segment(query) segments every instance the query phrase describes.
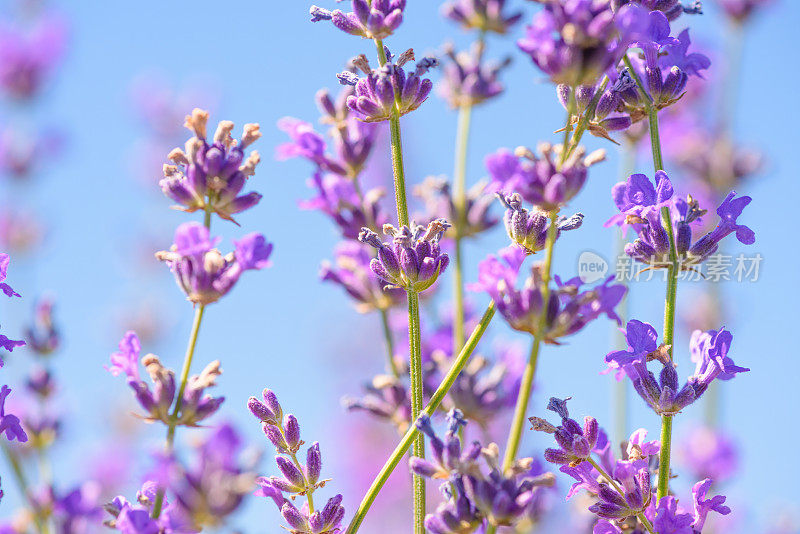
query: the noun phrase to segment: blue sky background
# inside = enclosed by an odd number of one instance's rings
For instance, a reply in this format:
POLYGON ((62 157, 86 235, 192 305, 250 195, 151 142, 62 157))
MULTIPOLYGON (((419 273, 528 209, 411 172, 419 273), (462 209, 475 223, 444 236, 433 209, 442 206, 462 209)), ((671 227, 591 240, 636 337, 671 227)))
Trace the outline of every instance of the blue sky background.
MULTIPOLYGON (((169 209, 170 202, 132 164, 133 149, 146 133, 130 97, 132 80, 152 72, 175 88, 197 88, 212 96, 212 121, 259 122, 265 135, 256 145, 264 158, 250 186, 265 195, 260 205, 238 218, 241 228, 216 220, 212 229, 225 237, 223 248, 242 233, 259 230, 275 243, 272 269, 245 275, 231 294, 208 309, 196 353, 197 370, 212 359, 221 359, 224 372, 218 390, 228 398, 217 418, 234 420, 251 444, 270 449, 244 407, 247 397, 268 386, 276 390, 285 408, 299 416, 306 441, 320 440, 332 489, 348 487, 347 456, 356 454, 349 443, 362 439, 343 425, 339 398, 382 369, 384 359, 377 316, 358 316, 340 289, 318 282, 319 261, 330 257, 338 236, 321 214, 298 210, 297 201, 311 196, 304 182, 311 170, 306 161, 275 162, 271 154, 286 137, 273 125, 286 114, 316 122, 314 94, 319 87, 336 88, 335 73, 356 53, 374 54, 371 43, 345 35, 327 24, 309 24, 306 1, 280 3, 241 1, 202 6, 194 2, 71 2, 58 6, 71 22, 71 40, 67 57, 35 112, 38 122, 56 125, 68 133, 66 149, 30 185, 3 185, 6 198, 42 214, 50 230, 43 250, 31 258, 13 258, 8 279, 24 298, 2 303, 4 332, 18 332, 38 293, 54 293, 65 346, 54 364, 62 388, 58 400, 67 416, 64 439, 55 452, 55 473, 65 485, 82 479, 93 452, 114 428, 131 424, 129 390, 102 368, 127 327, 122 320, 149 300, 165 327, 158 344, 143 347, 179 369, 192 312, 166 270, 147 255, 170 244, 174 227, 192 217, 169 209)), ((793 502, 799 469, 792 458, 800 427, 793 423, 800 400, 800 365, 795 344, 798 250, 792 224, 798 193, 796 146, 798 64, 789 39, 800 23, 800 3, 780 1, 747 28, 735 125, 736 137, 766 152, 767 171, 740 191, 754 197, 742 220, 757 232, 751 251, 763 254, 762 275, 756 283, 723 283, 736 362, 753 370, 723 387, 723 422, 740 443, 743 459, 740 476, 725 488, 742 520, 760 523, 793 502)), ((475 111, 468 171, 470 184, 485 175, 483 156, 497 149, 554 140, 564 117, 551 86, 509 39, 489 38, 489 56, 513 55, 515 61, 503 77, 509 91, 500 99, 475 111)), ((599 320, 562 347, 544 349, 531 411, 542 412, 547 396, 573 396, 572 412, 594 415, 611 430, 610 377, 598 375, 611 335, 611 324, 599 320)), ((614 211, 608 188, 620 178, 614 146, 588 138, 589 148, 606 147, 610 160, 592 169, 586 188, 570 206, 586 214, 584 227, 559 241, 554 270, 565 277, 575 276, 578 254, 587 249, 609 256, 614 233, 601 225, 614 211)), ((456 116, 439 97, 434 97, 402 121, 408 180, 416 184, 429 174, 451 174, 456 116)), ((438 15, 438 2, 409 2, 403 27, 386 43, 396 51, 434 52, 444 40, 467 43, 469 37, 438 15)), ((632 287, 630 316, 661 325, 664 285, 651 281, 632 287)), ((279 532, 273 503, 253 499, 238 522, 250 532, 279 532)), ((724 23, 712 4, 703 17, 686 18, 697 44, 720 44, 724 23)), ((478 261, 507 242, 498 230, 469 245, 467 279, 474 280, 478 261)), ((644 426, 656 437, 659 423, 654 414, 638 407, 631 414, 633 428, 644 426)), ((676 348, 680 375, 689 374, 688 332, 680 332, 676 348)), ((163 438, 161 427, 138 428, 146 446, 155 449, 163 438)), ((0 515, 4 519, 18 500, 10 478, 2 477, 7 489, 0 515)), ((4 382, 18 383, 24 359, 16 356, 3 372, 4 382)), ((688 422, 702 418, 702 406, 692 406, 677 420, 677 440, 688 422)), ((498 319, 491 329, 527 344, 524 335, 508 332, 498 319)), ((692 290, 679 288, 679 306, 692 307, 692 290)), ((527 435, 526 450, 540 450, 545 443, 527 435)), ((527 21, 537 6, 517 1, 527 21)), ((388 165, 376 165, 376 176, 388 181, 388 165)), ((345 496, 348 511, 353 510, 361 494, 345 496)), ((486 305, 486 295, 472 296, 477 309, 486 305)), ((383 438, 374 444, 388 453, 392 443, 383 438)), ((383 454, 376 454, 377 463, 363 467, 374 474, 383 454)), ((638 168, 649 173, 652 164, 644 158, 638 168)))

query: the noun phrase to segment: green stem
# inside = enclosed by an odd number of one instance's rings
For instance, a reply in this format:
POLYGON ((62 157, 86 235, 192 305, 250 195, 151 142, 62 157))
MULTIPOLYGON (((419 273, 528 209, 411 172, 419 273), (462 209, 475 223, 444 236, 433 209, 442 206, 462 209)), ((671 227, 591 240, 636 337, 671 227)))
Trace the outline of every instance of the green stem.
MULTIPOLYGON (((347 529, 346 534, 355 534, 358 530, 376 497, 402 458, 411 446, 415 438, 419 433, 413 422, 374 480, 359 506, 347 529)), ((495 306, 493 301, 486 310, 478 324, 455 359, 450 369, 422 412, 430 416, 435 412, 467 362, 487 328, 495 312, 495 306)))
MULTIPOLYGON (((191 331, 181 373, 180 383, 176 398, 175 404, 168 427, 165 446, 165 450, 169 453, 173 451, 176 429, 176 424, 181 408, 183 395, 186 388, 200 328, 206 306, 202 304, 196 307, 191 331)), ((152 516, 154 519, 159 517, 163 504, 165 489, 160 487, 153 504, 152 516)))
POLYGON ((392 374, 395 378, 399 378, 400 374, 395 358, 394 342, 391 329, 389 323, 387 310, 381 309, 380 311, 383 333, 387 351, 388 366, 392 374))
POLYGON ((644 89, 643 81, 634 68, 628 56, 624 55, 623 60, 628 69, 629 73, 636 83, 639 92, 646 109, 648 115, 649 129, 654 167, 656 171, 664 169, 659 133, 658 116, 658 109, 654 106, 650 97, 644 89))
MULTIPOLYGON (((587 460, 609 483, 624 499, 625 495, 623 490, 616 481, 610 476, 605 471, 593 458, 589 457, 587 460)), ((638 512, 636 515, 646 529, 651 534, 655 534, 654 528, 643 512, 638 512)))
MULTIPOLYGON (((411 408, 411 421, 416 421, 422 409, 424 401, 423 396, 423 390, 420 348, 421 343, 420 332, 419 297, 417 293, 412 291, 407 291, 410 358, 411 408)), ((424 534, 424 521, 426 504, 425 497, 425 478, 415 474, 413 476, 414 532, 418 534, 424 534)), ((419 433, 415 437, 413 443, 413 455, 419 458, 425 458, 425 448, 423 435, 419 433)))
MULTIPOLYGON (((573 133, 571 140, 569 144, 569 148, 565 153, 564 159, 566 159, 578 145, 583 135, 588 127, 590 121, 594 114, 600 99, 606 88, 609 82, 609 78, 605 74, 602 80, 592 99, 580 119, 573 133)), ((571 93, 570 106, 574 106, 574 88, 571 93)))
POLYGON ((464 295, 463 275, 462 242, 467 223, 466 178, 466 169, 471 119, 472 106, 468 104, 459 107, 454 167, 454 184, 453 195, 455 211, 454 230, 455 228, 454 289, 453 347, 452 354, 456 354, 464 344, 465 336, 464 295))
MULTIPOLYGON (((545 329, 547 315, 543 312, 539 319, 538 329, 539 335, 534 337, 532 348, 522 379, 521 385, 508 438, 502 467, 504 471, 508 470, 515 460, 519 447, 533 382, 535 376, 542 335, 545 329)), ((542 301, 545 307, 550 295, 550 284, 553 251, 557 233, 557 211, 553 210, 550 214, 550 220, 545 247, 545 257, 541 280, 542 294, 542 301)))

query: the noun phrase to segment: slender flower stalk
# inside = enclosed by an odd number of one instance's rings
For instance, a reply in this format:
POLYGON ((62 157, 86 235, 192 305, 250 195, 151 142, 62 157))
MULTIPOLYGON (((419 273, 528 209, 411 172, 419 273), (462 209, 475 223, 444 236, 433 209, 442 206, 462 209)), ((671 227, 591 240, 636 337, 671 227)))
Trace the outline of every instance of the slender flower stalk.
MULTIPOLYGON (((433 394, 429 403, 421 412, 431 417, 439 406, 447 393, 466 364, 489 325, 495 313, 495 305, 493 300, 487 308, 478 324, 453 362, 451 367, 436 390, 433 394)), ((373 502, 395 468, 411 446, 416 437, 421 435, 415 425, 411 425, 378 474, 361 502, 347 529, 345 534, 355 534, 360 527, 373 502)))
POLYGON ((400 374, 395 358, 394 340, 393 338, 388 316, 387 310, 381 308, 380 313, 383 333, 386 346, 388 363, 389 368, 392 374, 395 378, 399 378, 400 374))
POLYGON ((459 106, 454 168, 454 200, 457 216, 454 222, 454 289, 453 344, 453 355, 463 346, 465 335, 464 294, 462 248, 463 230, 466 225, 466 165, 472 110, 472 104, 466 104, 459 106))

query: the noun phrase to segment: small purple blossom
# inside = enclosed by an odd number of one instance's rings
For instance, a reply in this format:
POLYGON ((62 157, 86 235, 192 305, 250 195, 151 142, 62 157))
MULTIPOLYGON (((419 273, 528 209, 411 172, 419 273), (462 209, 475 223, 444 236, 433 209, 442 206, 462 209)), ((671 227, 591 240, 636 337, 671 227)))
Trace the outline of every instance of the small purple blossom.
POLYGON ((586 180, 589 167, 605 159, 605 151, 601 150, 594 151, 587 156, 582 146, 572 151, 563 164, 559 164, 562 146, 540 143, 537 149, 539 154, 535 154, 527 148, 521 147, 513 152, 507 149, 502 149, 486 157, 485 161, 491 180, 489 191, 500 192, 506 195, 516 192, 525 200, 546 211, 558 210, 570 201, 582 188, 586 180))
POLYGON ((351 411, 364 411, 377 418, 387 421, 397 428, 398 432, 404 433, 411 423, 411 406, 409 393, 405 385, 399 379, 389 375, 376 375, 370 383, 364 386, 365 392, 361 397, 346 396, 342 400, 343 407, 351 411))
POLYGON ((457 22, 465 29, 472 29, 500 34, 504 34, 522 18, 522 11, 515 11, 510 13, 506 10, 507 4, 506 0, 449 0, 441 6, 443 16, 457 22))
POLYGON ((491 228, 498 223, 498 219, 489 212, 494 198, 487 190, 487 182, 483 181, 476 183, 465 192, 465 200, 462 217, 459 210, 456 206, 456 200, 452 194, 450 182, 443 176, 432 176, 427 178, 414 190, 414 194, 422 199, 425 203, 427 220, 434 220, 443 215, 450 221, 458 221, 463 218, 456 226, 460 237, 473 237, 491 228))
POLYGON ((547 343, 560 344, 560 338, 572 335, 603 314, 620 323, 614 309, 626 292, 625 286, 611 283, 613 276, 591 289, 581 291, 582 282, 577 277, 562 283, 556 275, 556 286, 552 288, 546 306, 542 301, 541 264, 534 264, 530 275, 518 290, 519 271, 528 252, 518 247, 510 247, 499 252, 500 257, 490 256, 479 264, 478 283, 472 285, 470 289, 487 291, 495 302, 498 311, 514 330, 527 332, 547 343), (540 331, 542 313, 547 313, 543 322, 544 331, 540 331))
POLYGON ((384 233, 394 238, 391 244, 381 242, 377 234, 365 227, 359 235, 359 240, 378 249, 378 257, 371 261, 370 266, 376 275, 390 286, 419 293, 431 287, 450 262, 448 255, 440 250, 439 240, 450 225, 445 219, 437 219, 425 227, 415 225, 411 227, 403 226, 397 229, 390 225, 384 225, 384 233))
POLYGON ((340 83, 355 86, 355 93, 347 98, 347 105, 360 120, 367 122, 378 122, 388 120, 395 116, 402 116, 418 108, 428 97, 432 88, 432 82, 423 76, 431 68, 439 64, 436 59, 427 57, 417 62, 415 70, 407 74, 403 67, 409 61, 414 60, 414 51, 409 49, 398 57, 395 63, 392 55, 386 50, 387 62, 374 71, 364 55, 354 58, 351 63, 366 76, 361 78, 350 72, 344 72, 339 75, 340 83))
POLYGON ((60 337, 58 329, 55 326, 53 319, 53 310, 54 304, 51 299, 43 298, 36 302, 34 318, 31 325, 26 330, 26 337, 28 341, 28 346, 38 354, 43 356, 51 354, 58 349, 60 342, 60 337))
MULTIPOLYGON (((547 237, 551 223, 549 213, 535 206, 530 211, 522 207, 522 199, 519 194, 515 193, 509 196, 504 196, 498 193, 497 195, 501 202, 507 208, 503 219, 508 236, 514 244, 529 254, 533 254, 545 248, 547 237)), ((556 240, 562 232, 576 229, 582 226, 583 214, 578 213, 568 218, 562 216, 556 224, 556 240)))
POLYGON ((583 462, 589 457, 597 442, 599 433, 599 426, 596 419, 587 416, 582 427, 579 423, 570 417, 566 405, 567 399, 551 398, 546 409, 553 411, 561 417, 561 424, 557 427, 538 417, 529 418, 534 430, 546 432, 554 435, 559 448, 549 448, 545 450, 544 456, 546 460, 552 463, 564 465, 576 466, 583 462))
POLYGON ((483 48, 479 45, 472 50, 456 53, 451 44, 445 48, 445 53, 449 60, 445 64, 443 70, 443 79, 440 88, 440 92, 452 109, 456 109, 463 106, 475 106, 500 95, 504 91, 504 86, 498 79, 499 73, 510 64, 510 57, 499 63, 484 62, 482 56, 483 48))
POLYGON ((224 256, 215 247, 220 238, 210 239, 209 229, 198 223, 182 223, 175 231, 174 243, 170 250, 157 252, 156 258, 167 263, 174 275, 177 283, 187 296, 188 300, 196 304, 207 305, 215 302, 231 290, 243 272, 250 270, 260 270, 270 265, 268 260, 274 246, 267 242, 263 235, 258 233, 251 233, 234 242, 235 251, 224 256))
POLYGON ((730 435, 719 429, 703 426, 698 426, 685 434, 678 449, 679 456, 683 464, 692 475, 692 479, 702 479, 709 478, 719 483, 729 480, 737 470, 739 462, 739 452, 736 443, 730 435))
POLYGON ((309 185, 316 190, 316 196, 299 204, 302 209, 320 211, 332 219, 339 229, 343 238, 356 240, 362 228, 366 227, 376 230, 388 221, 388 217, 381 208, 379 202, 386 192, 381 188, 371 189, 361 196, 352 180, 337 174, 329 173, 315 172, 308 181, 309 185))
POLYGON ((209 112, 196 108, 186 117, 185 126, 195 135, 186 142, 185 151, 176 147, 167 156, 172 163, 163 165, 164 178, 158 183, 166 195, 177 203, 176 208, 188 212, 203 210, 215 213, 224 219, 235 222, 232 216, 256 205, 262 197, 256 192, 239 195, 249 177, 253 175, 261 157, 254 150, 245 159, 244 150, 262 136, 258 124, 245 124, 241 140, 235 140, 230 136, 234 125, 231 121, 223 121, 219 123, 211 144, 206 140, 209 112))
POLYGON ((406 5, 406 0, 352 0, 352 12, 344 12, 338 9, 330 11, 315 5, 310 8, 311 22, 330 20, 334 26, 346 33, 368 39, 384 39, 389 36, 399 27, 403 20, 403 11, 406 5))
POLYGON ((7 22, 0 24, 0 87, 11 97, 22 100, 30 99, 38 95, 46 78, 60 61, 65 48, 67 37, 67 29, 64 20, 54 14, 49 14, 37 20, 30 28, 17 27, 7 22))
POLYGON ((19 418, 15 415, 6 412, 5 407, 5 403, 7 398, 11 392, 11 389, 5 385, 0 386, 0 437, 4 434, 8 441, 16 440, 21 443, 26 442, 28 437, 25 431, 21 426, 19 418))
MULTIPOLYGON (((618 143, 610 137, 610 132, 624 130, 630 127, 633 121, 631 117, 618 111, 623 106, 621 91, 636 83, 629 77, 621 75, 610 88, 606 88, 598 98, 592 115, 588 117, 587 129, 590 134, 618 143)), ((574 92, 570 86, 562 84, 557 86, 557 95, 561 104, 566 110, 570 110, 570 101, 574 98, 575 108, 570 120, 570 124, 577 124, 589 112, 590 106, 601 86, 581 85, 574 92)))

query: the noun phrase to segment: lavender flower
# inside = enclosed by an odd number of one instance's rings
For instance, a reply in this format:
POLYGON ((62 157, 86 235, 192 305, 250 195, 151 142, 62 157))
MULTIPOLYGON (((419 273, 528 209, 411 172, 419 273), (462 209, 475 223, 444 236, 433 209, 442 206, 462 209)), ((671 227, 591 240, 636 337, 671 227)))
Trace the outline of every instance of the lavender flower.
POLYGON ((670 238, 662 222, 661 207, 668 206, 670 211, 678 260, 684 269, 703 262, 718 249, 720 241, 733 232, 742 244, 752 244, 755 240, 755 234, 749 227, 739 224, 737 219, 751 200, 749 196, 736 197, 734 192, 729 193, 716 210, 720 220, 715 228, 693 243, 691 225, 697 222, 705 212, 693 198, 672 200, 673 188, 668 176, 662 171, 656 171, 654 186, 643 174, 632 174, 627 181, 616 184, 612 190, 614 201, 624 218, 617 217, 609 221, 619 223, 625 222, 632 225, 638 236, 635 241, 625 246, 625 253, 633 258, 654 268, 665 268, 671 265, 670 252, 670 238))
MULTIPOLYGON (((473 237, 493 227, 499 220, 489 212, 493 199, 492 195, 487 193, 487 182, 481 180, 465 192, 464 216, 458 228, 461 238, 473 237)), ((424 200, 426 208, 427 219, 434 220, 444 213, 446 219, 454 221, 459 220, 459 212, 452 194, 449 181, 444 176, 430 176, 414 189, 414 194, 424 200)))
POLYGON ((347 396, 342 399, 342 403, 347 410, 356 411, 364 411, 379 419, 386 420, 396 427, 399 433, 405 433, 411 423, 411 409, 409 392, 404 384, 397 378, 387 375, 376 375, 371 382, 365 386, 365 394, 359 398, 347 396))
POLYGON ((510 64, 510 58, 506 58, 502 63, 484 63, 482 57, 483 47, 479 45, 475 46, 472 50, 456 53, 452 45, 448 45, 445 49, 445 53, 449 60, 444 67, 442 83, 440 89, 441 94, 452 108, 456 109, 463 106, 476 106, 501 94, 504 88, 498 79, 498 74, 510 64))
POLYGON ((213 398, 209 395, 204 395, 206 388, 214 386, 216 379, 221 373, 219 361, 212 362, 198 375, 191 376, 183 393, 180 412, 173 418, 170 410, 175 400, 176 388, 174 372, 164 367, 156 355, 149 354, 142 358, 142 363, 149 375, 154 386, 152 390, 140 377, 139 368, 139 360, 141 345, 135 332, 128 331, 119 344, 119 352, 112 353, 110 359, 111 365, 105 368, 114 376, 125 374, 128 384, 134 391, 137 400, 146 413, 144 417, 146 421, 161 421, 168 425, 196 426, 201 421, 208 418, 216 412, 223 401, 224 397, 213 398))
POLYGON ((504 34, 522 18, 522 12, 518 11, 511 13, 504 12, 506 8, 506 0, 450 0, 442 5, 442 15, 458 23, 465 29, 474 29, 486 32, 493 32, 499 34, 504 34))
MULTIPOLYGON (((506 197, 498 193, 497 195, 501 202, 506 208, 506 212, 504 216, 504 222, 508 235, 514 244, 529 254, 533 254, 545 248, 550 222, 549 214, 536 206, 530 211, 522 207, 522 200, 519 194, 515 193, 506 197)), ((578 213, 569 218, 561 217, 557 223, 556 240, 562 232, 576 229, 582 226, 583 214, 578 213)))
POLYGON ((54 304, 51 299, 43 298, 36 303, 33 323, 26 330, 26 337, 30 348, 39 355, 47 355, 51 354, 59 348, 60 342, 60 335, 54 324, 52 315, 54 304))
POLYGON ((405 299, 403 291, 399 289, 385 289, 377 276, 370 268, 371 256, 363 245, 349 241, 343 241, 336 246, 335 253, 335 265, 328 262, 323 262, 320 272, 321 279, 341 286, 356 303, 356 308, 361 314, 374 310, 387 310, 405 299))
POLYGON ((623 20, 616 20, 610 2, 599 2, 592 0, 553 0, 544 2, 544 8, 535 15, 530 25, 526 27, 526 36, 517 42, 518 47, 530 56, 534 63, 557 84, 565 84, 572 87, 595 84, 602 74, 615 65, 627 47, 627 34, 629 26, 636 27, 641 23, 635 20, 642 17, 637 11, 628 9, 618 17, 623 20), (618 26, 624 31, 618 32, 618 26))
POLYGON ((256 205, 262 197, 259 193, 240 194, 249 176, 253 175, 260 160, 259 154, 254 151, 245 159, 244 150, 261 136, 258 124, 245 124, 241 140, 235 140, 230 136, 234 125, 231 121, 220 121, 211 144, 207 142, 206 135, 209 112, 196 108, 186 117, 185 126, 195 135, 187 141, 185 152, 179 148, 173 149, 168 156, 172 164, 164 164, 164 177, 159 183, 165 195, 179 204, 175 208, 188 212, 204 210, 218 214, 221 218, 235 222, 232 216, 256 205))
POLYGON ((238 241, 234 241, 235 251, 224 256, 214 247, 219 242, 219 238, 211 239, 207 228, 198 223, 184 223, 177 227, 174 238, 175 244, 167 251, 156 252, 156 258, 167 263, 174 275, 179 286, 187 296, 188 300, 196 304, 207 305, 215 302, 230 291, 244 271, 251 270, 259 270, 269 266, 268 258, 271 254, 273 245, 267 242, 263 235, 258 233, 247 234, 238 241))
POLYGON ((724 12, 729 17, 734 21, 741 24, 747 21, 758 11, 771 4, 773 0, 717 0, 717 2, 724 12))
MULTIPOLYGON (((604 90, 598 99, 592 115, 588 117, 587 129, 591 134, 611 141, 615 144, 619 144, 610 137, 610 132, 624 130, 630 127, 633 121, 631 116, 617 111, 624 106, 622 99, 621 92, 635 83, 628 75, 620 75, 616 82, 609 88, 604 90)), ((562 84, 557 86, 557 95, 561 104, 565 109, 570 110, 570 102, 574 97, 575 109, 570 119, 570 124, 576 124, 589 112, 590 104, 596 96, 599 86, 579 86, 574 92, 571 87, 562 84)))
POLYGON ((352 12, 345 13, 340 10, 329 11, 315 5, 310 8, 311 21, 315 22, 323 20, 330 20, 334 26, 346 33, 368 39, 384 39, 389 36, 399 27, 403 20, 403 11, 406 5, 406 0, 352 0, 352 12))
POLYGON ((627 325, 626 338, 629 346, 628 350, 612 352, 605 357, 610 370, 622 370, 631 380, 636 391, 658 415, 674 415, 701 397, 714 379, 729 380, 738 373, 750 371, 749 369, 737 366, 727 354, 732 340, 732 334, 725 330, 702 332, 695 332, 691 340, 691 350, 696 366, 695 372, 682 387, 678 381, 678 375, 665 347, 657 347, 657 332, 651 325, 637 320, 630 320, 627 325), (647 362, 658 360, 662 365, 659 381, 647 367, 647 362))
POLYGON ((5 407, 5 403, 7 398, 11 392, 11 389, 5 385, 0 386, 0 437, 4 434, 8 441, 16 440, 21 443, 26 442, 28 437, 25 431, 21 426, 19 418, 15 415, 6 412, 5 407))
POLYGON ((431 287, 438 277, 446 269, 450 258, 440 250, 439 240, 450 225, 445 219, 437 219, 426 227, 414 225, 410 227, 406 226, 397 229, 390 225, 384 225, 383 233, 394 238, 391 244, 381 242, 379 236, 367 228, 363 228, 358 239, 378 249, 378 257, 369 262, 373 272, 390 286, 419 293, 431 287))
POLYGON ((357 190, 353 180, 336 174, 316 172, 309 180, 309 184, 316 190, 317 196, 309 200, 300 202, 300 208, 310 210, 314 209, 320 211, 332 219, 339 229, 343 237, 347 239, 356 239, 363 227, 377 229, 389 219, 378 203, 384 194, 383 189, 379 188, 372 189, 362 196, 357 190))
POLYGON ((16 27, 6 22, 0 25, 0 86, 9 95, 17 99, 25 100, 33 98, 39 93, 45 79, 60 61, 66 44, 67 34, 65 22, 55 15, 49 14, 37 21, 29 28, 16 27))
POLYGON ((402 116, 418 108, 427 98, 432 88, 432 81, 422 77, 428 70, 439 63, 435 58, 424 58, 416 63, 416 69, 408 75, 403 67, 408 61, 414 60, 414 52, 410 49, 400 55, 394 64, 392 54, 386 49, 387 62, 375 71, 371 68, 366 57, 362 54, 352 60, 352 64, 367 76, 362 78, 346 70, 338 76, 341 84, 355 86, 355 93, 347 98, 347 104, 351 111, 355 112, 359 119, 366 122, 377 122, 389 120, 394 116, 402 116))
POLYGON ((731 436, 719 429, 703 426, 699 426, 685 433, 678 451, 682 462, 688 469, 694 479, 702 479, 709 478, 718 483, 724 482, 732 477, 737 470, 739 462, 739 453, 737 445, 731 436))
POLYGON ((570 418, 566 403, 571 398, 559 399, 554 397, 549 400, 547 408, 560 416, 563 423, 557 427, 538 417, 529 418, 534 430, 553 434, 559 448, 549 448, 545 450, 544 457, 548 462, 574 467, 582 463, 589 457, 597 442, 599 433, 599 426, 596 419, 587 416, 582 427, 574 419, 570 418))
POLYGON ((602 314, 620 323, 614 309, 626 292, 624 286, 611 284, 612 277, 590 290, 580 291, 582 283, 578 277, 563 283, 556 275, 556 287, 551 289, 547 305, 542 302, 541 265, 533 265, 531 275, 525 280, 522 289, 517 289, 520 268, 528 252, 518 247, 510 247, 499 252, 500 257, 490 256, 479 264, 478 284, 472 284, 471 289, 487 291, 495 302, 498 311, 513 329, 530 333, 546 343, 559 344, 560 338, 574 334, 602 314), (541 316, 545 312, 544 330, 540 332, 541 316))
POLYGON ((588 168, 605 159, 605 151, 601 150, 594 151, 587 156, 584 149, 580 147, 572 151, 563 164, 559 165, 560 155, 563 149, 562 145, 553 145, 541 142, 537 148, 538 156, 528 149, 521 146, 512 153, 509 149, 502 149, 488 156, 485 162, 491 178, 490 191, 501 192, 507 195, 516 192, 525 200, 546 211, 558 210, 572 199, 582 188, 586 180, 588 168))
MULTIPOLYGON (((10 258, 8 254, 4 253, 0 253, 0 289, 6 296, 11 297, 20 297, 20 295, 13 290, 5 281, 7 277, 8 266, 10 262, 10 258)), ((10 351, 14 349, 12 349, 6 349, 10 351)))
POLYGON ((485 448, 475 441, 464 450, 456 431, 467 422, 458 410, 451 410, 447 416, 448 428, 444 441, 438 437, 432 427, 428 415, 422 414, 415 424, 429 438, 433 455, 431 459, 411 458, 410 465, 413 472, 421 476, 447 480, 443 490, 448 502, 438 508, 436 513, 426 516, 425 525, 431 532, 454 533, 472 533, 485 521, 494 526, 512 526, 528 515, 530 508, 538 504, 539 493, 555 482, 552 473, 532 474, 533 459, 529 458, 518 460, 505 472, 499 468, 499 449, 494 443, 485 448))
POLYGON ((289 413, 283 418, 283 411, 274 392, 266 388, 263 392, 263 402, 252 396, 248 401, 248 408, 262 424, 262 429, 276 448, 277 453, 276 460, 281 476, 259 477, 255 480, 259 486, 254 495, 271 498, 279 508, 282 516, 289 526, 287 530, 293 534, 334 534, 338 532, 345 509, 341 506, 342 496, 337 495, 328 500, 324 508, 312 513, 306 503, 299 509, 291 502, 298 496, 308 496, 309 503, 315 490, 324 486, 330 479, 320 480, 322 461, 319 444, 315 442, 307 450, 305 466, 300 463, 296 454, 304 443, 300 438, 300 428, 296 418, 289 413), (283 493, 290 493, 291 500, 284 497, 283 493))

